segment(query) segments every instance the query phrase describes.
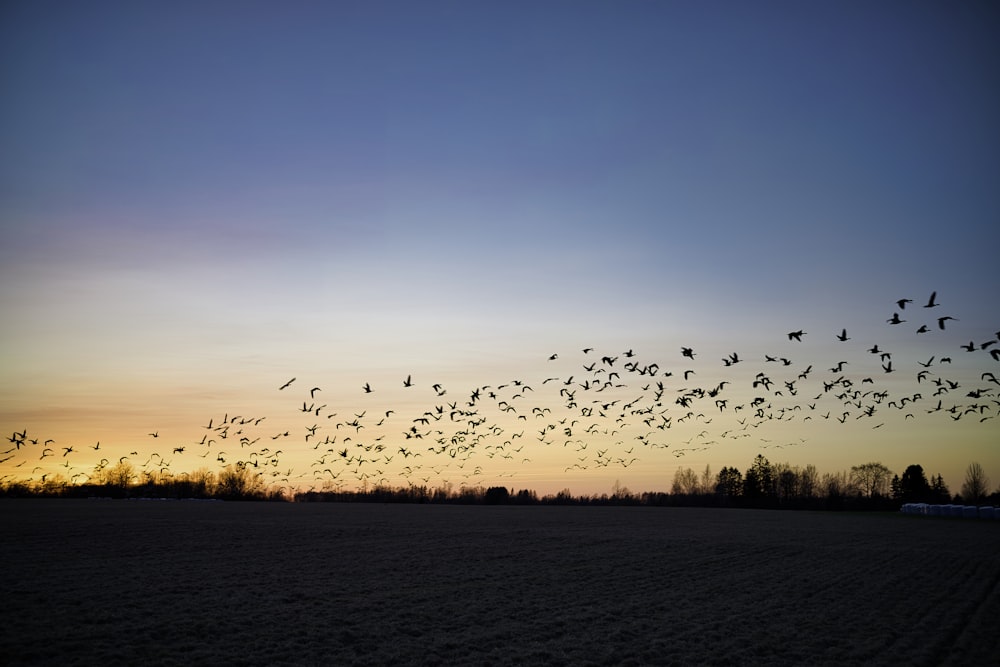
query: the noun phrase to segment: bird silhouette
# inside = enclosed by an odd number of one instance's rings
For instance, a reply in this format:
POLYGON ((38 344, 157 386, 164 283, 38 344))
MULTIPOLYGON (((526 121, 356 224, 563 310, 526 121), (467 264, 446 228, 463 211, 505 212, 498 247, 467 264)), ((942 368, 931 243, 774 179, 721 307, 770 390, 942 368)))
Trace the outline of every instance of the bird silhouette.
POLYGON ((799 342, 803 341, 802 340, 801 336, 805 335, 805 331, 799 330, 797 331, 790 332, 787 334, 789 340, 795 340, 799 342))
POLYGON ((936 296, 936 291, 932 292, 929 298, 928 303, 923 306, 926 308, 936 307, 939 304, 935 302, 936 296))

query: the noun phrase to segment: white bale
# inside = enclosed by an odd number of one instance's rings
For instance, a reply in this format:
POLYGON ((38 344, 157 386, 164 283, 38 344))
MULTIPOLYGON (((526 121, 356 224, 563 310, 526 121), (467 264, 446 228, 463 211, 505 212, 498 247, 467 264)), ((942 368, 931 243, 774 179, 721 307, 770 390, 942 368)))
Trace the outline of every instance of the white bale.
POLYGON ((935 504, 933 505, 929 505, 928 510, 928 514, 931 516, 941 516, 943 513, 943 506, 935 504))
POLYGON ((979 518, 984 519, 994 519, 995 511, 994 507, 990 506, 980 506, 979 509, 979 518))
POLYGON ((967 505, 962 507, 962 516, 965 518, 978 518, 978 507, 976 506, 967 505))

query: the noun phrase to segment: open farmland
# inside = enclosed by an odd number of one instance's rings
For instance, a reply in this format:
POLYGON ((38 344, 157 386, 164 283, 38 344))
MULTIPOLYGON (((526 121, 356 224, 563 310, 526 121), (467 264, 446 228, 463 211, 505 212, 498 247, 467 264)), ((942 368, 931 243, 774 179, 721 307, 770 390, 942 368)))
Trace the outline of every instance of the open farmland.
POLYGON ((703 664, 842 665, 847 664, 986 665, 1000 660, 1000 522, 931 519, 895 515, 633 507, 552 507, 49 500, 1 501, 0 662, 11 664, 227 664, 703 664))

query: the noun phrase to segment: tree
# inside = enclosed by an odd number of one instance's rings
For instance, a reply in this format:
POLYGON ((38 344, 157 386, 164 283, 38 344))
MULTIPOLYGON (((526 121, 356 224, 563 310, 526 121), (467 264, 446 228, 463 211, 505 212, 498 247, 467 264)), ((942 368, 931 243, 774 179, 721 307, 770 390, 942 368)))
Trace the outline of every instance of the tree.
POLYGON ((808 463, 799 473, 799 493, 801 497, 810 498, 816 495, 818 480, 818 471, 814 465, 808 463))
POLYGON ((751 499, 772 497, 774 494, 774 479, 772 466, 768 460, 762 455, 758 454, 755 458, 753 463, 744 476, 744 495, 751 499))
POLYGON ((505 487, 491 487, 487 488, 483 497, 485 504, 505 504, 509 502, 510 498, 509 490, 505 487))
POLYGON ((786 466, 778 475, 777 484, 779 492, 779 496, 782 501, 787 501, 796 498, 798 494, 798 475, 795 469, 786 466))
POLYGON ((671 489, 671 495, 693 495, 699 493, 699 480, 697 475, 692 469, 680 467, 675 473, 671 489))
POLYGON ((712 493, 713 487, 713 477, 712 477, 710 465, 706 464, 706 465, 701 478, 698 492, 702 494, 708 494, 712 493))
POLYGON ((966 476, 961 491, 962 498, 966 502, 975 504, 980 502, 984 499, 988 492, 989 480, 982 466, 977 462, 972 462, 966 470, 966 476))
POLYGON ((219 495, 226 498, 251 498, 262 494, 263 484, 259 474, 251 472, 245 462, 239 462, 234 465, 227 466, 219 475, 217 489, 219 495))
POLYGON ((116 464, 100 471, 98 478, 99 482, 105 485, 112 494, 116 495, 124 495, 132 482, 137 477, 135 470, 131 463, 121 460, 116 464))
POLYGON ((633 499, 632 493, 626 486, 622 485, 620 481, 616 479, 611 490, 613 491, 611 498, 615 500, 628 501, 633 499))
POLYGON ((898 499, 904 502, 929 502, 932 498, 931 487, 923 471, 922 466, 914 464, 907 467, 899 481, 898 490, 898 499))
POLYGON ((932 477, 931 484, 931 497, 934 503, 949 503, 951 499, 950 490, 944 481, 942 476, 939 473, 936 477, 932 477))
POLYGON ((870 462, 862 465, 852 467, 850 473, 851 482, 857 487, 861 495, 870 498, 887 495, 889 482, 892 472, 880 462, 870 462))
POLYGON ((743 489, 743 477, 741 472, 735 467, 723 467, 718 474, 715 489, 716 494, 723 500, 741 496, 743 489))

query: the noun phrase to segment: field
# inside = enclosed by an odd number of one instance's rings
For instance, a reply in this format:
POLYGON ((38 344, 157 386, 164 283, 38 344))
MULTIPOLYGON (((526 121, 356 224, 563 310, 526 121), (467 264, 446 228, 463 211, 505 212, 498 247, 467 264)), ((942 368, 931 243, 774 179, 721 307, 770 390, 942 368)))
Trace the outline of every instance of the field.
POLYGON ((640 507, 552 507, 51 500, 1 501, 0 662, 13 665, 140 665, 431 664, 988 665, 1000 660, 1000 523, 886 515, 640 507))

